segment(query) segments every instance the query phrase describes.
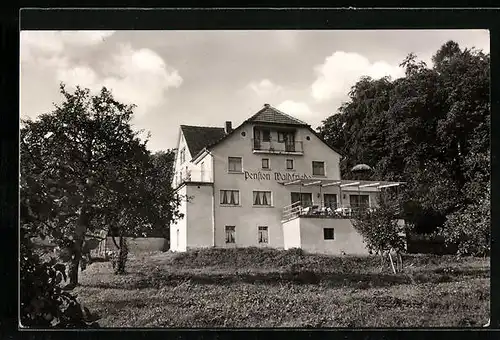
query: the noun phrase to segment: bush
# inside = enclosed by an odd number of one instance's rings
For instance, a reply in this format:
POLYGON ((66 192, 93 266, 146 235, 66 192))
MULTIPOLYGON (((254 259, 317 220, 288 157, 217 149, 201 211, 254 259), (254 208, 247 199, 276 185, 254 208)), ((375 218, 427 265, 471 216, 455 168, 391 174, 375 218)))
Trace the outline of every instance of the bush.
POLYGON ((447 244, 457 244, 458 248, 458 254, 463 255, 484 256, 489 255, 490 251, 491 229, 491 215, 490 210, 491 206, 490 195, 490 188, 487 187, 482 198, 471 204, 449 215, 443 227, 438 232, 445 237, 447 244))
POLYGON ((36 328, 82 328, 99 327, 93 315, 76 300, 76 297, 65 291, 60 287, 61 282, 66 281, 66 269, 64 265, 56 262, 56 259, 52 258, 48 261, 43 262, 38 255, 33 252, 33 245, 30 239, 22 234, 20 253, 20 305, 20 322, 23 327, 36 328))

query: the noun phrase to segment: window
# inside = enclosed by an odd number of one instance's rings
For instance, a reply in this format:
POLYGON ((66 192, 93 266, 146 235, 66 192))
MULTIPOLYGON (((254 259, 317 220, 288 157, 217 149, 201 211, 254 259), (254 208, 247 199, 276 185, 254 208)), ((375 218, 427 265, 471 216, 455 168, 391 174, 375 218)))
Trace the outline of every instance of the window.
POLYGON ((239 191, 237 190, 220 190, 220 204, 227 205, 239 205, 239 191))
POLYGON ((253 194, 253 202, 255 206, 271 206, 271 192, 269 191, 254 191, 253 194))
POLYGON ((313 171, 312 172, 313 175, 323 176, 325 175, 325 171, 324 162, 318 161, 313 161, 312 164, 313 171))
POLYGON ((263 141, 265 141, 269 142, 271 139, 271 134, 270 130, 269 130, 265 129, 267 130, 262 130, 262 137, 263 141))
POLYGON ((185 147, 181 149, 180 154, 180 162, 182 165, 185 161, 185 147))
POLYGON ((301 202, 302 207, 307 207, 312 206, 312 193, 308 193, 292 192, 291 195, 291 203, 301 202))
POLYGON ((350 204, 351 208, 356 209, 365 209, 369 207, 369 195, 350 195, 350 204))
POLYGON ((268 169, 270 168, 269 163, 269 159, 265 158, 264 158, 262 160, 262 169, 268 169))
POLYGON ((337 209, 337 195, 335 194, 324 194, 324 206, 333 209, 337 209))
POLYGON ((268 242, 268 227, 266 226, 259 226, 258 229, 258 243, 263 243, 267 244, 268 242))
POLYGON ((334 238, 334 228, 325 228, 323 229, 324 233, 324 240, 333 240, 334 238))
POLYGON ((226 239, 226 243, 235 243, 235 226, 227 226, 225 227, 226 239))
POLYGON ((293 159, 287 159, 286 162, 286 169, 290 170, 294 169, 294 164, 293 159))
POLYGON ((242 158, 240 157, 229 157, 228 160, 228 171, 231 172, 242 172, 242 158))

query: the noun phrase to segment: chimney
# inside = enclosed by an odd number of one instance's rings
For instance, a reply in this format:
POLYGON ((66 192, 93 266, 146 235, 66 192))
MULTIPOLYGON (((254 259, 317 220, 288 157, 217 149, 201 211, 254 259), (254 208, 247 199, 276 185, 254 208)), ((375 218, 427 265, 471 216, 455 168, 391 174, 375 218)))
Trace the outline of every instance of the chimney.
POLYGON ((232 122, 230 121, 226 121, 225 124, 225 133, 228 134, 232 132, 232 122))
POLYGON ((270 106, 270 104, 266 103, 264 105, 265 108, 269 108, 270 106))

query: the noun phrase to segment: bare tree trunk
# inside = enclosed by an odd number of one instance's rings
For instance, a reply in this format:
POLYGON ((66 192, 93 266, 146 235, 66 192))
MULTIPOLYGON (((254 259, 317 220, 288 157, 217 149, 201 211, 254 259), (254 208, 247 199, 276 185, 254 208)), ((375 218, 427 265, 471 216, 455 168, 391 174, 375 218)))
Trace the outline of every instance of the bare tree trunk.
POLYGON ((126 238, 122 236, 124 235, 120 235, 119 239, 119 243, 120 245, 117 263, 116 273, 119 274, 125 274, 125 270, 128 253, 128 248, 126 238))
POLYGON ((398 272, 402 272, 403 270, 403 264, 401 251, 400 253, 398 250, 397 255, 397 262, 398 272))
POLYGON ((112 236, 112 240, 115 246, 119 251, 120 247, 116 241, 115 236, 112 235, 111 238, 112 236))
POLYGON ((75 232, 74 236, 73 247, 73 252, 69 267, 69 274, 70 282, 67 288, 72 289, 78 285, 78 272, 80 263, 82 256, 82 251, 84 240, 84 236, 88 228, 89 218, 85 205, 81 210, 77 223, 75 232))
POLYGON ((382 251, 380 251, 381 265, 380 271, 383 272, 385 265, 384 252, 382 251))
POLYGON ((68 286, 67 287, 68 289, 72 289, 78 285, 78 278, 79 266, 82 254, 81 251, 83 240, 76 240, 74 243, 72 251, 72 257, 69 264, 69 276, 70 282, 68 286))

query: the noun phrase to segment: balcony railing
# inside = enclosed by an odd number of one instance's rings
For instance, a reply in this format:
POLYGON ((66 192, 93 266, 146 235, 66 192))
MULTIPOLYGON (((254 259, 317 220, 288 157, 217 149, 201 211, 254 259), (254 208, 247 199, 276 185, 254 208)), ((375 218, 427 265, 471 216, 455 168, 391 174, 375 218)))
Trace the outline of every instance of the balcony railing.
POLYGON ((334 204, 325 204, 317 205, 299 201, 283 208, 282 221, 285 222, 300 217, 314 217, 347 219, 359 216, 364 212, 368 212, 372 211, 376 208, 365 205, 343 205, 332 203, 334 204))
POLYGON ((254 153, 264 153, 287 154, 303 154, 303 141, 284 142, 272 141, 274 140, 268 141, 264 141, 260 139, 252 139, 252 147, 254 153))
POLYGON ((199 170, 183 170, 174 174, 173 188, 180 186, 183 182, 203 182, 212 183, 212 173, 207 171, 202 172, 199 170))

